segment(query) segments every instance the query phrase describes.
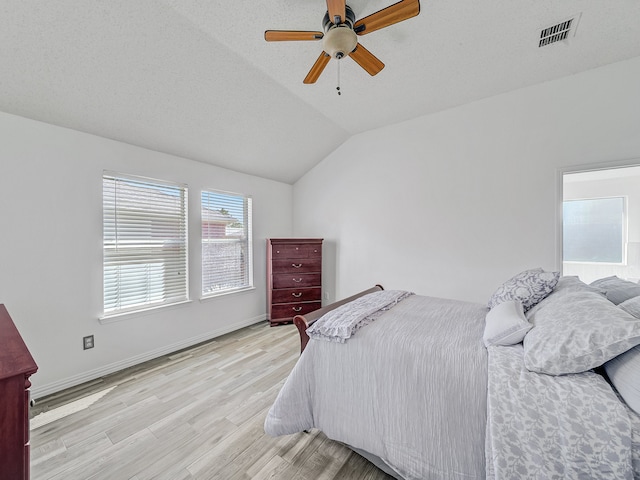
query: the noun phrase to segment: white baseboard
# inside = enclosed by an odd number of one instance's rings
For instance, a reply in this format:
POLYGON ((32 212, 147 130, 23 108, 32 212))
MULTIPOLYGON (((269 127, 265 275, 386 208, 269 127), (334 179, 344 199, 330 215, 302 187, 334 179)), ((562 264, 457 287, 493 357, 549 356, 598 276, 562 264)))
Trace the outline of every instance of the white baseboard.
POLYGON ((35 399, 41 398, 74 386, 97 379, 124 369, 191 346, 195 345, 260 322, 266 320, 266 315, 264 314, 259 316, 229 325, 219 329, 194 337, 142 354, 120 361, 55 382, 44 385, 32 385, 31 390, 31 397, 35 399))

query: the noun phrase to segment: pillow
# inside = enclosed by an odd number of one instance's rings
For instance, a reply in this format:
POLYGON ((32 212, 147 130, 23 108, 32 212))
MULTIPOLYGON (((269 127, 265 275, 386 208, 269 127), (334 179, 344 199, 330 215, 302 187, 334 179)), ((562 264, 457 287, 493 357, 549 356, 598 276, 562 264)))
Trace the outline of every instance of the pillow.
POLYGON ((640 321, 614 305, 597 292, 579 291, 569 293, 539 309, 530 319, 534 326, 524 339, 524 362, 527 369, 534 372, 558 375, 583 372, 599 366, 640 343, 640 321))
POLYGON ((520 343, 532 326, 525 318, 521 302, 517 300, 511 300, 499 304, 487 313, 483 339, 486 346, 499 345, 512 345, 520 343))
POLYGON ((605 370, 611 382, 630 408, 640 415, 640 345, 639 345, 605 363, 605 370))
POLYGON ((589 285, 601 288, 606 291, 607 298, 613 303, 617 305, 629 299, 640 295, 640 285, 636 283, 618 278, 617 276, 612 276, 599 279, 589 285))
POLYGON ((523 308, 525 312, 534 306, 552 292, 558 281, 559 276, 559 272, 545 272, 540 268, 535 269, 526 270, 514 276, 499 287, 492 295, 488 303, 488 308, 493 308, 497 305, 506 301, 513 300, 519 300, 522 304, 523 308))
POLYGON ((640 296, 636 296, 625 301, 619 304, 618 307, 637 318, 640 318, 640 296))
POLYGON ((589 285, 580 280, 578 276, 563 276, 560 277, 556 286, 554 289, 553 295, 565 294, 570 292, 583 291, 589 291, 598 293, 605 296, 606 291, 598 287, 589 285))
POLYGON ((599 288, 590 286, 583 282, 576 276, 564 276, 559 278, 558 282, 552 293, 550 294, 536 305, 526 312, 527 320, 540 309, 556 301, 561 301, 562 297, 572 292, 585 291, 589 291, 598 293, 604 296, 606 292, 599 288))

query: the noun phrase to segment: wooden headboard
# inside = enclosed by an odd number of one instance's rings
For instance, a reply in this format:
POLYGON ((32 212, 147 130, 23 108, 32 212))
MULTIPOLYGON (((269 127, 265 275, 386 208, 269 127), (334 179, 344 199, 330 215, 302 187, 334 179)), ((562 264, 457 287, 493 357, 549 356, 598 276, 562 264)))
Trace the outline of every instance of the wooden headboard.
POLYGON ((297 315, 292 319, 299 332, 301 345, 301 353, 303 352, 309 340, 309 338, 306 332, 307 328, 326 313, 351 301, 370 293, 383 290, 385 289, 380 285, 375 285, 375 286, 366 290, 344 299, 321 308, 305 315, 297 315))

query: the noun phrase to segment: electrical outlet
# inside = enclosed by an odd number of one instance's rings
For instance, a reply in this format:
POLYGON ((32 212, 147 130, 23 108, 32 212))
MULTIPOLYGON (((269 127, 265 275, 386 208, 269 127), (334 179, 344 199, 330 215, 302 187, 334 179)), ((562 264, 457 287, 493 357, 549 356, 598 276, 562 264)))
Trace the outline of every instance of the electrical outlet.
POLYGON ((92 335, 88 336, 83 337, 83 348, 84 350, 94 348, 94 336, 92 335))

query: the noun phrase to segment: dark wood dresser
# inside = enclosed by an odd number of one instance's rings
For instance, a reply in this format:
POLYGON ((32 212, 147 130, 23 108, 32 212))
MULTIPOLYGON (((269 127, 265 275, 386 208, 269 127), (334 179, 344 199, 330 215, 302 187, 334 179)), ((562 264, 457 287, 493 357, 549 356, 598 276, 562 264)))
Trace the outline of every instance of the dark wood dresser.
POLYGON ((297 239, 275 238, 267 240, 267 280, 268 284, 267 301, 268 318, 271 326, 292 323, 294 316, 307 314, 321 307, 322 295, 321 282, 322 260, 322 239, 297 239))
POLYGON ((29 390, 30 384, 29 377, 37 371, 37 366, 7 311, 4 305, 0 303, 0 480, 28 480, 30 475, 29 426, 29 390))

